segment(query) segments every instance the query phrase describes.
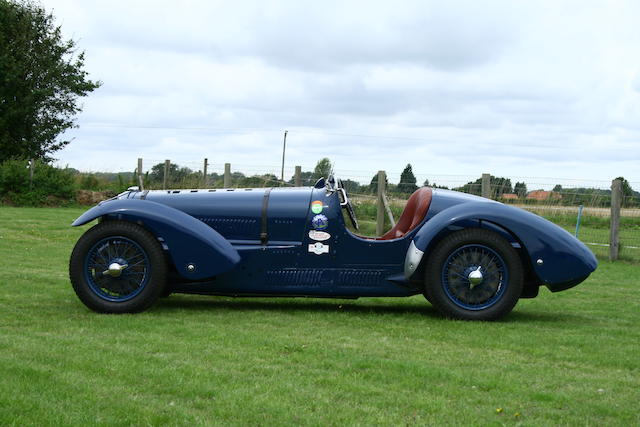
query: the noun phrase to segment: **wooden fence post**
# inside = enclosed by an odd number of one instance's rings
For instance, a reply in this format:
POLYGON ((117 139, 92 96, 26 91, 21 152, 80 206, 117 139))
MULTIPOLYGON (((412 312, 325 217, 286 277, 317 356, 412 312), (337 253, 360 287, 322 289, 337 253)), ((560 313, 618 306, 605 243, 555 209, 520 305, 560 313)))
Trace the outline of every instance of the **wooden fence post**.
POLYGON ((390 208, 390 204, 387 198, 385 193, 383 193, 383 195, 382 200, 388 217, 391 224, 391 227, 395 227, 396 224, 394 219, 393 214, 390 208))
POLYGON ((296 187, 300 187, 302 186, 301 179, 301 166, 295 166, 295 180, 294 178, 295 185, 296 187))
POLYGON ((231 176, 230 163, 225 163, 224 178, 223 184, 224 188, 230 188, 231 184, 231 176))
POLYGON ((164 163, 163 185, 163 189, 167 189, 167 187, 168 177, 170 169, 170 160, 166 159, 164 163))
POLYGON ((385 213, 383 197, 384 197, 385 187, 386 175, 385 171, 380 170, 378 173, 377 203, 376 230, 376 236, 382 236, 384 229, 384 221, 385 213))
POLYGON ((611 211, 610 234, 609 258, 612 262, 618 259, 619 251, 619 231, 622 195, 622 182, 618 179, 612 180, 611 193, 611 211))
POLYGON ((284 182, 284 167, 285 159, 286 141, 288 132, 286 129, 284 132, 283 147, 282 162, 281 177, 281 181, 284 182))
POLYGON ((208 159, 206 158, 204 159, 203 172, 203 182, 202 186, 203 188, 207 188, 207 177, 208 159))
POLYGON ((139 190, 144 190, 143 176, 142 175, 143 160, 142 158, 138 158, 138 167, 137 165, 138 178, 139 190))
POLYGON ((488 198, 492 198, 491 197, 490 174, 484 173, 482 175, 481 193, 482 197, 488 198))

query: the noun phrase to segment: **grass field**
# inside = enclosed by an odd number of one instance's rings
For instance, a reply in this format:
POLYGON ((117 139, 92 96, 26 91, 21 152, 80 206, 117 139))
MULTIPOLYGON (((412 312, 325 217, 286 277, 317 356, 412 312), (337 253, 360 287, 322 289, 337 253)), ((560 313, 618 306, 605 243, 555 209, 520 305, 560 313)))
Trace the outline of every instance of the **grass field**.
POLYGON ((147 312, 136 315, 98 315, 87 310, 73 294, 67 275, 68 254, 82 231, 68 226, 80 209, 0 208, 0 412, 0 425, 170 424, 303 425, 377 424, 640 425, 640 265, 604 262, 583 285, 555 295, 543 289, 537 299, 521 301, 512 314, 501 322, 477 323, 443 320, 423 298, 339 300, 285 299, 235 299, 219 297, 171 296, 147 312))

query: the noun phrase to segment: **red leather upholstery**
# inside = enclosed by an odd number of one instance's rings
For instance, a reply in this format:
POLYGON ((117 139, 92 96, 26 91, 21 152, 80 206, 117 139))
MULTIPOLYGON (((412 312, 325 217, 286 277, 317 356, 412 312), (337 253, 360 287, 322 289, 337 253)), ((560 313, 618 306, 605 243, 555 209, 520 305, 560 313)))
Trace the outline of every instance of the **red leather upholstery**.
POLYGON ((377 240, 387 240, 399 238, 403 236, 415 228, 424 218, 429 208, 432 198, 432 189, 427 187, 422 187, 417 190, 411 195, 401 216, 395 226, 381 237, 377 240))

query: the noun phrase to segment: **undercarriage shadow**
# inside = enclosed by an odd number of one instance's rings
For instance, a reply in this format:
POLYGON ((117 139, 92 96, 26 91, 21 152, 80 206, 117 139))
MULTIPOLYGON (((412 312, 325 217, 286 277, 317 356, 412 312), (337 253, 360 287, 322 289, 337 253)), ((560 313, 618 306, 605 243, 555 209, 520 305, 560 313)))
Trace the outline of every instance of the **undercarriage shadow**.
MULTIPOLYGON (((421 302, 397 303, 389 302, 379 303, 371 302, 372 299, 364 298, 359 300, 351 299, 335 299, 280 297, 237 297, 188 295, 175 295, 168 298, 164 298, 158 301, 153 310, 157 312, 169 312, 185 310, 192 311, 199 311, 224 310, 237 312, 244 311, 276 311, 289 313, 296 312, 337 312, 381 315, 416 316, 438 319, 444 319, 442 315, 431 305, 427 301, 421 302)), ((516 307, 514 311, 493 323, 544 323, 548 324, 557 323, 563 327, 571 323, 589 324, 593 320, 581 315, 568 313, 554 313, 534 311, 529 308, 520 310, 516 307)))
POLYGON ((437 318, 442 316, 426 301, 422 304, 379 304, 349 299, 298 298, 286 297, 259 297, 253 298, 241 297, 237 298, 212 296, 173 296, 161 300, 154 306, 154 311, 165 311, 188 310, 200 311, 219 310, 242 311, 255 311, 262 310, 288 312, 335 312, 381 314, 416 315, 437 318))

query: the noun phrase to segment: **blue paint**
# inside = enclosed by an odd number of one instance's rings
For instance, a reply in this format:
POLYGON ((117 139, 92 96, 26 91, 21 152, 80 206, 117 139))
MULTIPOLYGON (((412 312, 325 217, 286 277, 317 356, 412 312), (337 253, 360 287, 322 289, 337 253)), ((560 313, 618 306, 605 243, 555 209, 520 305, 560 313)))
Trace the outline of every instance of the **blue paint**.
MULTIPOLYGON (((513 236, 526 252, 528 261, 539 282, 545 284, 552 291, 561 288, 563 284, 580 278, 584 279, 597 268, 597 261, 593 253, 581 242, 565 230, 539 216, 524 210, 496 202, 488 202, 484 199, 466 195, 456 199, 449 191, 444 194, 452 203, 449 207, 441 206, 440 211, 425 223, 415 237, 415 246, 426 253, 440 237, 452 229, 474 226, 480 227, 485 222, 498 226, 513 236), (537 263, 540 258, 542 264, 537 263)), ((435 190, 433 200, 439 198, 442 190, 435 190)))
POLYGON ((72 225, 82 225, 96 218, 125 220, 141 224, 166 244, 169 257, 182 281, 176 285, 176 292, 234 295, 271 295, 345 297, 374 296, 407 296, 424 292, 422 277, 417 274, 410 278, 404 276, 405 257, 412 240, 418 249, 425 252, 422 263, 427 262, 430 248, 446 234, 465 227, 483 227, 499 232, 515 245, 523 247, 523 259, 530 264, 534 282, 546 285, 554 291, 579 283, 598 265, 591 252, 567 232, 534 214, 484 199, 450 191, 434 190, 431 206, 421 224, 401 238, 390 240, 376 240, 355 235, 346 228, 338 194, 319 186, 302 188, 274 188, 269 194, 267 213, 267 241, 261 242, 262 214, 265 189, 259 189, 128 192, 113 200, 101 203, 78 218, 72 225), (308 245, 316 242, 309 238, 309 231, 319 225, 331 237, 322 243, 330 246, 330 253, 319 256, 308 251, 308 245), (316 215, 311 210, 311 201, 323 202, 323 214, 316 215), (185 267, 191 262, 198 267, 192 273, 185 267), (540 258, 544 260, 542 267, 535 261, 540 258))
POLYGON ((184 212, 168 206, 148 200, 132 199, 127 198, 104 202, 86 212, 73 222, 74 226, 82 225, 96 218, 123 220, 138 223, 163 240, 168 247, 170 256, 178 273, 186 279, 202 279, 220 274, 236 266, 241 261, 238 253, 228 241, 212 228, 184 212), (196 268, 193 272, 187 269, 188 264, 194 264, 196 268))

